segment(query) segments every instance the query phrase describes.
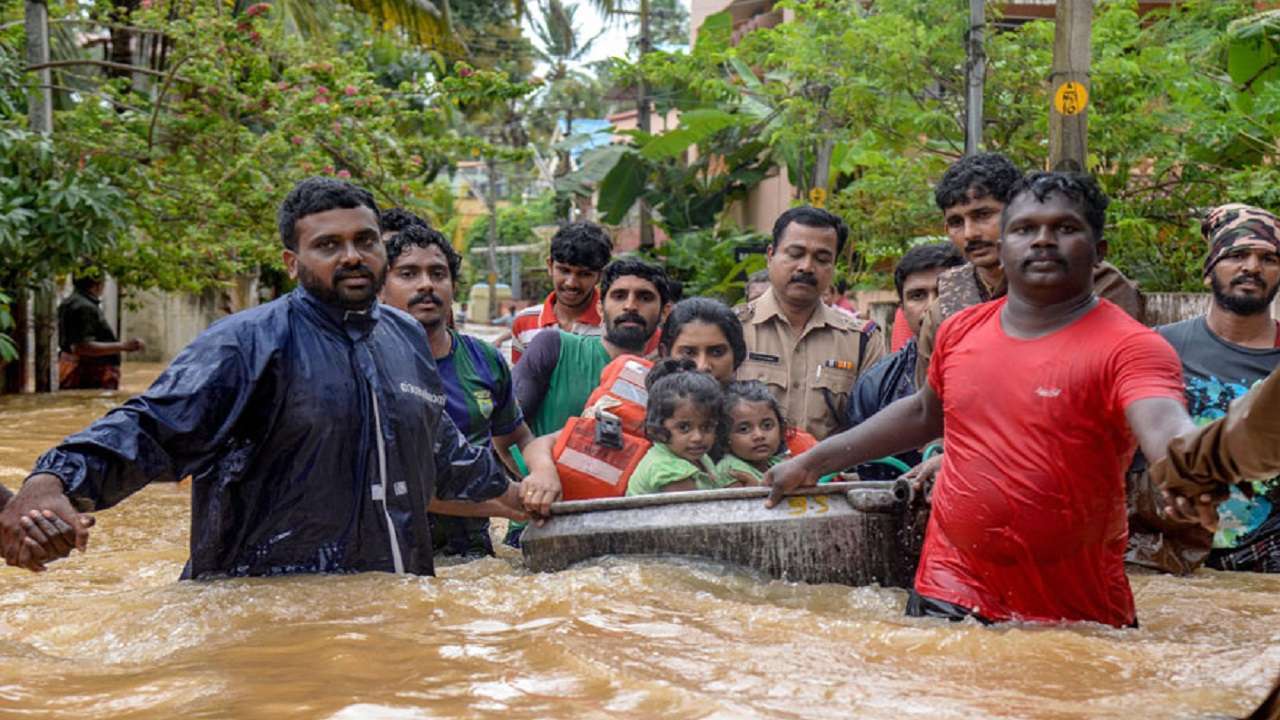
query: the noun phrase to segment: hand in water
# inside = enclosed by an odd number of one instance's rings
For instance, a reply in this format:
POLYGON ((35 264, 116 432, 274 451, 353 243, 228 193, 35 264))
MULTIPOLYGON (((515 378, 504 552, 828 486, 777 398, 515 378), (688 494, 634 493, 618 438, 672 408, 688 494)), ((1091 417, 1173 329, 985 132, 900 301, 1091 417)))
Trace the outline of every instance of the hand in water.
POLYGON ((12 498, 0 513, 0 551, 7 564, 38 572, 44 572, 46 563, 69 555, 73 549, 86 550, 89 537, 88 529, 94 525, 93 517, 77 513, 63 493, 61 482, 55 475, 39 474, 31 477, 16 496, 12 498))
POLYGON ((562 492, 562 488, 559 478, 548 473, 533 472, 522 480, 522 499, 524 509, 539 520, 535 523, 539 526, 545 523, 545 519, 550 516, 552 503, 560 499, 562 492))
POLYGON ((942 463, 942 454, 933 456, 917 465, 906 473, 902 475, 902 479, 911 483, 915 497, 924 498, 926 502, 930 502, 932 488, 942 463))
POLYGON ((796 458, 782 463, 769 469, 764 477, 764 484, 771 487, 771 493, 765 504, 766 508, 771 508, 778 504, 786 493, 801 487, 811 487, 816 486, 820 476, 807 468, 801 458, 796 458))
MULTIPOLYGON (((77 534, 75 529, 50 510, 38 511, 33 509, 29 514, 21 517, 20 521, 26 533, 25 543, 31 549, 33 557, 41 564, 39 568, 30 568, 39 572, 45 569, 43 564, 69 556, 72 550, 77 548, 77 534)), ((95 525, 95 518, 90 515, 79 515, 77 519, 84 530, 95 525)))
POLYGON ((1189 497, 1169 489, 1162 490, 1164 505, 1160 510, 1161 514, 1176 521, 1191 523, 1197 523, 1210 532, 1216 532, 1219 520, 1217 505, 1228 497, 1229 491, 1224 487, 1220 493, 1202 493, 1194 497, 1189 497))

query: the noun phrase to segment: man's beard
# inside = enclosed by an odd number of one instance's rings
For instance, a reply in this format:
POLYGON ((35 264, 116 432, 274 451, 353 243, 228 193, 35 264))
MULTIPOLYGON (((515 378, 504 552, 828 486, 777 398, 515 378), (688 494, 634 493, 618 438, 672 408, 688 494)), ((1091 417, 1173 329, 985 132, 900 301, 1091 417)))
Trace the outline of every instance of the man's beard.
POLYGON ((605 340, 631 353, 638 353, 642 352, 653 330, 641 315, 633 313, 627 313, 615 318, 607 318, 605 340), (637 322, 641 325, 619 325, 622 321, 637 322))
MULTIPOLYGON (((1227 288, 1223 288, 1216 275, 1210 274, 1211 286, 1216 304, 1232 314, 1243 316, 1252 316, 1266 312, 1280 290, 1280 283, 1275 284, 1264 296, 1239 296, 1228 294, 1227 288)), ((1252 278, 1265 287, 1265 282, 1260 275, 1253 274, 1236 276, 1231 282, 1232 286, 1245 277, 1252 278)))
POLYGON ((386 271, 376 275, 368 266, 361 264, 354 267, 339 267, 333 274, 330 285, 325 286, 318 276, 311 273, 303 263, 297 263, 298 282, 317 299, 326 304, 348 310, 365 310, 375 302, 386 278, 386 271), (342 289, 338 281, 354 277, 368 277, 371 281, 369 287, 365 290, 350 292, 342 289))

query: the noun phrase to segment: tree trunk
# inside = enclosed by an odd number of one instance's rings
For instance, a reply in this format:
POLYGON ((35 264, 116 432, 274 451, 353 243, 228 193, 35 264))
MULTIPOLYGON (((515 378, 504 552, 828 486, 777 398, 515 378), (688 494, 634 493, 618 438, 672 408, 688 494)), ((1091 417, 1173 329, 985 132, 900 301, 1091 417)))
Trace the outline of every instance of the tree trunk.
MULTIPOLYGON (((135 33, 123 26, 130 24, 130 15, 140 7, 140 0, 112 0, 113 12, 113 26, 110 30, 110 61, 124 65, 135 65, 135 33)), ((133 74, 125 70, 113 69, 106 69, 107 74, 111 77, 129 78, 132 84, 134 79, 133 74)))
POLYGON ((486 202, 489 212, 488 243, 488 259, 489 271, 487 277, 489 295, 488 300, 488 309, 486 321, 490 322, 497 317, 497 309, 496 286, 498 275, 498 270, 496 249, 498 240, 496 184, 497 180, 496 161, 492 156, 486 159, 488 178, 488 184, 486 196, 486 202))
POLYGON ((982 145, 984 88, 986 61, 984 47, 985 15, 985 0, 970 0, 970 25, 968 41, 968 52, 966 80, 966 120, 965 155, 972 155, 979 152, 982 145))
MULTIPOLYGON (((25 303, 21 316, 25 323, 22 334, 16 336, 24 352, 22 391, 49 392, 56 388, 56 326, 53 316, 54 297, 49 290, 53 287, 52 279, 41 279, 40 289, 32 293, 22 292, 25 303)), ((25 5, 25 23, 28 65, 43 66, 49 63, 48 11, 44 2, 29 0, 25 5)), ((37 72, 38 87, 32 88, 28 96, 28 120, 31 131, 46 136, 51 135, 53 128, 51 72, 47 67, 37 72)))
MULTIPOLYGON (((641 250, 654 248, 654 235, 649 215, 650 211, 648 203, 642 195, 639 202, 639 243, 641 250)), ((637 128, 644 133, 650 133, 650 112, 646 84, 643 77, 639 77, 637 83, 637 128)), ((640 0, 639 5, 640 36, 639 53, 641 60, 651 50, 649 0, 640 0)))

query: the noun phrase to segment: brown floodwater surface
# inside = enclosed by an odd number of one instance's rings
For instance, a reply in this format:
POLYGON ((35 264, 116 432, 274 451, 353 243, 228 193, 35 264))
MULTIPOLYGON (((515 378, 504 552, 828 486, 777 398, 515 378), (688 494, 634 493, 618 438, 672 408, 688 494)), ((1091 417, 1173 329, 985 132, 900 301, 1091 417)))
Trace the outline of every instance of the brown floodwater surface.
MULTIPOLYGON (((449 717, 1139 718, 1244 716, 1263 697, 1280 668, 1280 576, 1200 572, 1192 577, 1132 576, 1142 629, 1121 631, 1097 626, 992 628, 902 617, 905 592, 887 589, 791 585, 704 563, 610 559, 558 574, 529 575, 515 552, 503 548, 499 558, 440 568, 438 578, 371 575, 177 582, 186 554, 189 519, 187 486, 156 485, 99 514, 88 552, 54 564, 41 576, 0 566, 0 718, 412 718, 449 717)), ((40 397, 0 397, 0 481, 13 489, 40 453, 146 385, 159 366, 129 364, 121 393, 72 392, 40 397)))

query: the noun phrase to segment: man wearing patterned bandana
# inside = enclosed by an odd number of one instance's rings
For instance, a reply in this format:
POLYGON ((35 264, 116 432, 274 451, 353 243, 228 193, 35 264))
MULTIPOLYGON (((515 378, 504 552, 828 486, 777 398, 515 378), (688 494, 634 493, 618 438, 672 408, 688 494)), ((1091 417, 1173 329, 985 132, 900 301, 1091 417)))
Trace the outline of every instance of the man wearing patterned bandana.
MULTIPOLYGON (((1174 347, 1182 361, 1188 410, 1199 426, 1222 417, 1230 404, 1280 365, 1280 327, 1270 309, 1280 287, 1280 221, 1268 211, 1233 203, 1210 210, 1201 227, 1209 248, 1204 267, 1204 284, 1212 290, 1213 301, 1206 315, 1158 328, 1158 332, 1174 347)), ((1131 475, 1131 539, 1128 561, 1174 572, 1188 572, 1202 562, 1217 569, 1280 572, 1280 477, 1252 478, 1232 488, 1230 497, 1218 506, 1220 524, 1213 536, 1197 526, 1171 521, 1154 510, 1160 502, 1152 486, 1142 475, 1131 475)))

